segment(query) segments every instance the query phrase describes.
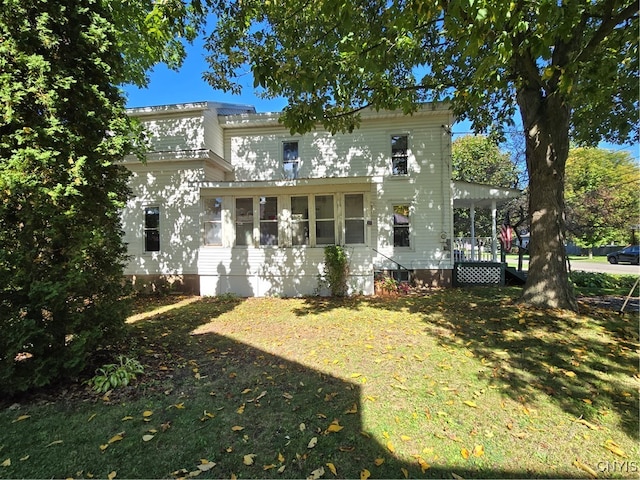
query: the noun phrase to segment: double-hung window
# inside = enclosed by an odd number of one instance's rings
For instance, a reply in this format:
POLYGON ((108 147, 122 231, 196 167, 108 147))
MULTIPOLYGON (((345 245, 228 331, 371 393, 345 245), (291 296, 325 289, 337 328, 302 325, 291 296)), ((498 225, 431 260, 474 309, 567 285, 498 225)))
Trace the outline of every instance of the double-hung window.
POLYGON ((299 151, 299 146, 298 141, 286 141, 282 143, 283 161, 283 171, 285 179, 294 179, 298 178, 298 173, 300 164, 299 151))
POLYGON ((246 246, 253 245, 253 198, 235 198, 235 245, 240 246, 246 246))
POLYGON ((393 205, 393 215, 392 219, 393 227, 393 243, 394 247, 410 247, 410 209, 409 205, 403 204, 393 205))
POLYGON ((260 197, 260 245, 267 246, 278 246, 278 197, 260 197))
POLYGON ((291 227, 292 245, 309 245, 309 200, 308 196, 293 196, 291 199, 291 227))
POLYGON ((205 245, 215 245, 219 246, 222 245, 222 198, 218 197, 214 198, 205 198, 205 218, 204 223, 205 245))
POLYGON ((315 198, 315 217, 316 245, 335 245, 335 228, 334 205, 334 199, 333 195, 317 195, 315 198))
POLYGON ((408 175, 408 135, 393 135, 391 138, 391 147, 392 175, 408 175))
POLYGON ((144 208, 144 248, 145 252, 154 252, 160 250, 160 233, 159 229, 160 213, 160 208, 157 206, 148 206, 144 208))
POLYGON ((344 220, 345 234, 345 244, 361 244, 365 243, 365 230, 364 207, 364 194, 344 194, 345 216, 344 220))

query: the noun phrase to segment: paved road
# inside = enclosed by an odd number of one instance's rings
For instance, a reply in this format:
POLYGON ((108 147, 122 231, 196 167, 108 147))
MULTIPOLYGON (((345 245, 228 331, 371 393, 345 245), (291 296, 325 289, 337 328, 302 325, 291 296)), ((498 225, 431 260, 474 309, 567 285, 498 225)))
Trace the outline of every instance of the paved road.
MULTIPOLYGON (((613 264, 591 261, 586 259, 582 260, 572 260, 570 264, 573 271, 580 271, 604 273, 617 274, 633 274, 640 275, 640 265, 619 264, 611 265, 613 264)), ((509 258, 509 265, 513 266, 517 266, 517 260, 515 261, 509 258)), ((523 268, 525 271, 528 267, 528 260, 523 260, 523 268)))
POLYGON ((601 273, 620 274, 633 274, 640 275, 640 266, 636 265, 622 264, 617 264, 613 265, 608 263, 591 262, 587 260, 573 260, 570 264, 572 270, 577 271, 597 272, 601 273))

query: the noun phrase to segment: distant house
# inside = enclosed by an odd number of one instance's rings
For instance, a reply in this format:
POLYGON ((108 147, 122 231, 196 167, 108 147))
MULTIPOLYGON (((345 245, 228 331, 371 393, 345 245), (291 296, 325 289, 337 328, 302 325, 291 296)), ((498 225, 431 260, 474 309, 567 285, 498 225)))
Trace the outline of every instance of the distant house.
POLYGON ((453 122, 452 112, 443 105, 427 104, 411 116, 391 111, 363 111, 361 127, 350 134, 332 134, 320 129, 305 135, 293 135, 278 122, 278 113, 256 113, 254 107, 212 102, 195 103, 131 109, 129 113, 144 123, 150 136, 151 149, 144 164, 133 157, 124 159, 132 174, 130 186, 134 195, 121 214, 131 260, 125 272, 137 285, 153 285, 166 281, 181 289, 205 295, 230 293, 242 296, 296 296, 318 294, 318 276, 323 270, 324 246, 336 244, 346 247, 350 260, 349 292, 373 294, 375 271, 410 269, 413 281, 429 285, 450 285, 453 262, 451 254, 453 191, 450 176, 451 141, 449 127, 453 122))

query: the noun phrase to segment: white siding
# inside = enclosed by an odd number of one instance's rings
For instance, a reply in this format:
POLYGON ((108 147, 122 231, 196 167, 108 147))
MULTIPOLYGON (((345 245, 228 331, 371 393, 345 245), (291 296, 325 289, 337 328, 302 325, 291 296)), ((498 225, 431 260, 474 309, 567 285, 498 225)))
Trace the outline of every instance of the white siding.
MULTIPOLYGON (((257 247, 232 247, 234 238, 232 209, 235 197, 277 195, 285 200, 279 211, 287 222, 286 199, 292 195, 335 194, 338 199, 346 192, 365 193, 366 244, 348 248, 351 261, 350 289, 352 293, 373 294, 373 270, 398 268, 389 258, 410 269, 450 269, 452 265, 444 248, 452 232, 452 206, 450 180, 450 137, 443 127, 453 122, 450 113, 442 110, 424 111, 412 116, 382 115, 364 118, 359 129, 350 134, 331 135, 321 129, 302 136, 291 136, 286 128, 258 115, 234 124, 218 117, 215 104, 208 104, 208 108, 168 108, 142 119, 148 127, 154 151, 168 153, 155 157, 145 165, 130 161, 125 164, 134 172, 130 185, 135 196, 122 213, 131 260, 126 274, 200 274, 201 293, 207 296, 230 292, 246 296, 282 295, 287 296, 311 295, 318 292, 318 276, 322 269, 324 251, 322 247, 257 247), (202 196, 224 197, 223 230, 223 247, 203 246, 202 196), (411 228, 410 247, 393 247, 393 204, 409 204, 411 228), (144 206, 160 206, 160 252, 144 252, 144 206), (394 176, 391 170, 391 135, 408 135, 409 142, 408 175, 394 176), (300 166, 298 180, 275 184, 283 180, 282 159, 282 141, 299 141, 300 166), (209 150, 230 163, 233 171, 227 172, 205 157, 177 152, 209 150), (212 182, 211 187, 199 188, 202 181, 212 182)), ((343 226, 344 207, 338 201, 335 216, 336 225, 343 226)), ((337 239, 340 244, 343 236, 339 230, 337 239)))
MULTIPOLYGON (((200 249, 199 266, 201 294, 210 296, 231 293, 243 296, 299 296, 319 294, 328 294, 327 288, 321 288, 317 277, 323 272, 324 252, 323 248, 223 248, 208 247, 200 249)), ((373 268, 369 249, 361 247, 348 248, 351 260, 349 284, 351 293, 373 294, 373 268)))
POLYGON ((206 148, 205 139, 204 117, 201 112, 186 112, 179 114, 165 115, 142 120, 148 133, 152 151, 169 151, 196 150, 206 148))
POLYGON ((200 197, 197 182, 204 180, 202 162, 174 164, 129 166, 133 173, 130 183, 134 196, 128 203, 122 214, 125 235, 124 240, 128 245, 128 252, 132 259, 125 270, 125 274, 182 274, 197 273, 197 256, 200 243, 200 197), (160 252, 144 252, 144 206, 160 206, 160 252))

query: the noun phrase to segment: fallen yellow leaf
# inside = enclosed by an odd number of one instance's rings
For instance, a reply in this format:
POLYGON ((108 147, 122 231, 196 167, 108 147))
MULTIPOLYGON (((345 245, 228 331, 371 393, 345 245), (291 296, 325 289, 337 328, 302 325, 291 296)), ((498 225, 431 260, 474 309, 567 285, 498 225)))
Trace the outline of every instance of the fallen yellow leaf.
POLYGON ((339 425, 339 424, 338 420, 334 420, 328 427, 326 431, 327 432, 338 432, 344 428, 343 426, 339 425))
POLYGON ((577 460, 574 460, 573 465, 578 468, 589 474, 592 478, 597 478, 597 472, 595 472, 592 468, 587 465, 582 463, 577 460))
POLYGON ((392 453, 396 452, 395 451, 395 448, 391 441, 388 441, 386 445, 388 450, 392 453))
POLYGON ((63 442, 63 440, 56 440, 51 442, 45 447, 49 447, 55 445, 62 444, 63 442))
POLYGON ((400 437, 402 441, 410 441, 411 439, 411 437, 405 435, 401 435, 400 437))
POLYGON ((216 466, 216 463, 207 461, 206 463, 202 463, 196 467, 202 472, 205 472, 210 470, 211 469, 216 466))
POLYGON ((133 420, 133 417, 131 416, 126 416, 124 417, 123 417, 121 421, 126 421, 133 420))
POLYGON ((146 418, 147 418, 153 415, 153 412, 149 410, 147 410, 143 412, 142 416, 146 418))
POLYGON ((242 404, 236 411, 236 413, 241 414, 243 414, 245 409, 245 404, 242 404))
POLYGON ((10 458, 8 458, 1 463, 3 464, 0 464, 3 467, 7 467, 11 466, 11 462, 10 458))
POLYGON ((401 468, 401 470, 403 474, 405 479, 408 478, 408 470, 405 468, 401 468))
POLYGON ((263 465, 263 470, 269 470, 274 468, 277 466, 274 464, 263 465))
POLYGON ((107 480, 112 480, 117 476, 117 472, 115 471, 113 471, 109 473, 107 477, 109 479, 107 480))
POLYGON ((278 461, 281 463, 285 462, 285 457, 280 453, 278 453, 278 461))
POLYGON ((325 472, 323 467, 319 467, 319 468, 311 472, 310 476, 306 478, 309 480, 316 480, 323 476, 325 472))
POLYGON ((110 444, 114 443, 123 439, 123 433, 125 432, 123 432, 113 436, 110 440, 109 438, 108 444, 110 444))
POLYGON ((232 429, 230 430, 235 431, 240 431, 244 430, 244 427, 242 426, 237 425, 230 428, 232 429))
POLYGON ((248 454, 243 456, 243 463, 246 465, 252 465, 254 462, 254 458, 257 456, 254 454, 248 454))
POLYGON ((334 476, 337 476, 337 470, 334 464, 332 463, 326 463, 326 465, 334 476))
POLYGON ((602 446, 616 455, 621 456, 619 457, 627 458, 627 456, 625 452, 611 439, 607 439, 602 446))
POLYGON ((423 458, 419 457, 417 458, 418 462, 421 468, 422 473, 426 472, 430 467, 430 463, 429 465, 423 458))
POLYGON ((26 455, 26 456, 20 458, 19 460, 21 461, 25 461, 29 459, 30 457, 30 455, 26 455))
POLYGON ((354 403, 350 410, 345 411, 346 414, 354 414, 358 412, 358 408, 356 403, 354 403))
POLYGON ((474 402, 469 400, 465 400, 463 403, 468 406, 474 408, 478 408, 478 405, 474 402))
POLYGON ((314 448, 316 445, 318 440, 317 437, 313 437, 309 442, 307 446, 308 449, 314 448))
POLYGON ((464 459, 468 459, 470 455, 469 451, 465 448, 461 449, 461 455, 464 459))
POLYGON ((366 469, 365 469, 360 472, 360 480, 367 480, 371 475, 370 471, 366 469))
POLYGON ((383 464, 385 460, 383 459, 385 458, 377 458, 374 460, 374 464, 377 466, 379 466, 383 464))
POLYGON ((484 449, 483 445, 475 445, 474 447, 473 454, 474 456, 479 457, 483 456, 485 452, 484 453, 484 449))
POLYGON ((26 419, 30 418, 30 415, 21 415, 12 421, 12 423, 14 423, 26 420, 26 419))
POLYGON ((99 445, 101 446, 99 447, 101 451, 103 451, 107 449, 109 445, 107 444, 101 444, 103 445, 99 445))
POLYGON ((143 434, 142 440, 145 442, 147 442, 153 439, 154 437, 154 435, 148 434, 144 435, 143 434))

